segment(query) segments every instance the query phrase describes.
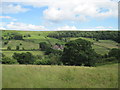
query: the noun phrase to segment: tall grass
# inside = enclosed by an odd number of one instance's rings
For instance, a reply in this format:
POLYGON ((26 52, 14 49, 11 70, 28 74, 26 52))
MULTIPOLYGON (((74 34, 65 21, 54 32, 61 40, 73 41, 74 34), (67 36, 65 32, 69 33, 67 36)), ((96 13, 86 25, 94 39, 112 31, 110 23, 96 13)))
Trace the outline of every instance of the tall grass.
POLYGON ((117 88, 118 86, 118 64, 111 64, 113 65, 108 65, 97 67, 88 67, 70 66, 51 66, 33 65, 3 65, 3 88, 117 88))

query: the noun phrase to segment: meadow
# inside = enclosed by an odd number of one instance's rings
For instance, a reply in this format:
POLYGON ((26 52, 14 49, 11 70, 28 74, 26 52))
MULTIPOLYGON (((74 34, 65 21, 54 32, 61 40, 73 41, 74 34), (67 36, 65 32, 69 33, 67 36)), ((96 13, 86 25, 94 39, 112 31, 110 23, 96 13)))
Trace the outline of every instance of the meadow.
MULTIPOLYGON (((108 63, 107 65, 103 65, 95 67, 75 66, 65 66, 62 64, 58 65, 60 64, 52 65, 54 64, 48 65, 41 65, 27 64, 29 65, 21 64, 17 64, 12 64, 11 65, 5 64, 2 65, 2 87, 5 88, 117 88, 118 86, 118 64, 116 63, 108 63)), ((35 56, 41 56, 43 61, 45 60, 43 59, 47 60, 52 58, 54 62, 57 58, 56 59, 55 55, 51 56, 45 54, 46 51, 40 49, 40 47, 39 43, 41 42, 45 42, 50 45, 51 45, 51 49, 57 43, 64 46, 67 42, 81 38, 82 39, 92 42, 92 47, 98 55, 103 56, 108 53, 111 49, 116 48, 118 48, 119 43, 116 42, 112 40, 95 40, 95 38, 79 37, 64 37, 60 39, 56 38, 48 37, 49 33, 54 33, 54 31, 40 31, 42 32, 34 31, 9 31, 5 30, 7 31, 3 31, 2 35, 4 39, 3 38, 1 45, 2 43, 2 53, 11 60, 13 59, 12 55, 16 52, 17 53, 24 53, 29 52, 35 56), (18 33, 22 35, 23 39, 20 40, 16 39, 9 39, 12 35, 14 33, 18 33), (16 49, 16 46, 19 46, 19 50, 16 49), (7 47, 11 47, 10 51, 7 47), (6 45, 5 42, 9 42, 6 45), (48 56, 50 57, 45 57, 48 56)), ((113 61, 115 58, 113 59, 112 57, 113 61)), ((100 59, 95 59, 98 60, 100 59)))
POLYGON ((75 66, 60 66, 54 65, 50 66, 46 65, 4 65, 2 66, 3 70, 3 77, 2 75, 3 82, 2 87, 5 88, 42 88, 117 88, 118 86, 118 64, 112 64, 110 65, 105 65, 97 67, 93 67, 75 66))
MULTIPOLYGON (((14 50, 16 51, 3 51, 3 52, 6 56, 11 57, 12 56, 14 52, 20 53, 25 52, 30 52, 34 55, 42 55, 45 53, 42 51, 29 51, 32 49, 39 49, 39 44, 31 42, 27 42, 20 40, 10 40, 8 44, 4 46, 3 45, 3 49, 7 49, 8 46, 11 46, 13 50, 14 50), (23 50, 19 51, 17 51, 15 49, 17 45, 20 45, 20 48, 21 50, 24 46, 25 49, 27 49, 27 51, 23 50), (21 45, 19 44, 23 44, 21 45)), ((94 43, 92 46, 93 49, 99 54, 103 55, 108 53, 110 49, 114 48, 118 48, 118 43, 115 42, 111 40, 99 40, 99 42, 96 42, 95 40, 88 38, 82 38, 88 40, 94 43)), ((55 44, 56 42, 59 43, 59 40, 56 39, 56 40, 49 39, 51 40, 49 41, 55 44), (55 42, 52 42, 53 41, 55 42)), ((71 38, 73 39, 69 39, 72 40, 79 39, 77 38, 71 38)), ((38 39, 36 40, 33 41, 37 41, 38 40, 39 43, 40 40, 38 39)), ((44 39, 43 41, 45 41, 44 39)))

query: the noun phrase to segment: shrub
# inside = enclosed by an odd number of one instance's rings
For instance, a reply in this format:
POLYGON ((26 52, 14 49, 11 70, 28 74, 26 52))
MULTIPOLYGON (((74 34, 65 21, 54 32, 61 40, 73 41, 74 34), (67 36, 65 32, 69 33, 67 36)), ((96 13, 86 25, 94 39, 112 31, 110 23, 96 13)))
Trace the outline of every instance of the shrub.
POLYGON ((62 55, 62 51, 61 50, 57 50, 50 48, 48 48, 47 50, 46 48, 45 55, 48 55, 52 53, 53 54, 55 54, 62 55))
POLYGON ((18 33, 14 33, 13 39, 18 40, 23 40, 23 36, 22 35, 18 33))
POLYGON ((11 46, 9 46, 8 45, 7 50, 11 50, 11 46))
POLYGON ((28 37, 31 37, 30 33, 29 35, 28 33, 28 37))
POLYGON ((50 45, 45 42, 41 42, 40 44, 39 42, 39 48, 43 51, 44 51, 50 48, 50 45))
POLYGON ((19 50, 20 49, 19 46, 16 46, 16 50, 19 50))
POLYGON ((37 60, 33 63, 36 65, 44 65, 46 63, 42 60, 37 60))
POLYGON ((50 65, 50 61, 47 59, 40 59, 42 60, 37 60, 33 63, 36 65, 50 65))
POLYGON ((6 57, 3 57, 2 60, 2 64, 17 64, 18 63, 17 60, 6 57))
POLYGON ((29 52, 25 52, 27 53, 15 53, 13 54, 13 58, 17 60, 20 64, 33 64, 35 60, 35 57, 29 52))
POLYGON ((43 59, 43 56, 39 55, 36 55, 35 58, 38 59, 43 59))
POLYGON ((119 61, 120 59, 120 55, 119 57, 120 53, 120 49, 114 48, 110 50, 108 54, 109 57, 116 57, 119 61))
POLYGON ((4 45, 7 45, 8 43, 8 41, 6 41, 5 40, 4 45))
POLYGON ((34 63, 34 64, 39 65, 61 65, 62 63, 60 60, 60 56, 56 54, 57 55, 51 54, 49 54, 49 55, 43 58, 42 57, 38 57, 35 59, 37 59, 34 63))
POLYGON ((61 63, 60 58, 61 56, 60 55, 51 53, 52 54, 50 54, 46 57, 51 65, 61 65, 62 61, 61 63))
POLYGON ((105 58, 102 58, 99 60, 100 61, 96 63, 96 66, 108 64, 114 63, 118 63, 118 62, 117 58, 113 57, 109 57, 105 58))
POLYGON ((23 48, 22 46, 22 50, 25 50, 24 46, 23 48))

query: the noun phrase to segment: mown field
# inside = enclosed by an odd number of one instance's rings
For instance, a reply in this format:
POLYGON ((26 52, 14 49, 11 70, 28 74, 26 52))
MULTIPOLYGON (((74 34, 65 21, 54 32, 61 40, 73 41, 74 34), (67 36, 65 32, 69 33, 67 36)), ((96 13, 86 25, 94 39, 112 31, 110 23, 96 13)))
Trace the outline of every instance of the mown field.
POLYGON ((40 88, 117 88, 118 86, 118 64, 110 64, 112 65, 107 65, 96 67, 71 66, 59 66, 35 65, 3 65, 3 77, 2 75, 3 83, 3 88, 40 88))

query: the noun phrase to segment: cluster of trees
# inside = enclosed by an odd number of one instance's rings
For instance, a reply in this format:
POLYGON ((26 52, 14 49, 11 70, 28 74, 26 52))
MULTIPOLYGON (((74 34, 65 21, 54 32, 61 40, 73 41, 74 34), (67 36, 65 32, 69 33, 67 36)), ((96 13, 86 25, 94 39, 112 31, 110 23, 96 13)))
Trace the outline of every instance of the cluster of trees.
POLYGON ((6 34, 2 36, 2 40, 13 40, 11 39, 18 40, 23 40, 23 38, 22 34, 18 33, 6 33, 6 34))
POLYGON ((19 64, 33 64, 35 60, 35 57, 29 52, 25 52, 27 53, 15 53, 13 54, 13 58, 16 59, 19 64))
POLYGON ((96 53, 92 48, 92 46, 91 48, 92 43, 88 41, 80 39, 76 39, 78 40, 71 41, 66 44, 65 45, 65 46, 61 59, 64 65, 77 65, 81 66, 79 65, 90 66, 94 66, 106 64, 111 63, 118 63, 118 62, 120 59, 119 54, 120 56, 120 49, 114 48, 110 50, 108 54, 104 55, 103 56, 96 53))
POLYGON ((92 49, 91 45, 93 44, 91 42, 81 39, 76 39, 78 40, 71 41, 65 44, 65 47, 63 51, 60 50, 56 50, 49 47, 50 46, 42 42, 41 44, 40 42, 40 49, 41 47, 44 52, 45 50, 45 55, 43 56, 38 55, 36 56, 32 55, 30 52, 22 53, 14 53, 12 57, 14 58, 12 59, 11 59, 3 55, 2 63, 5 64, 17 64, 15 63, 23 64, 27 64, 44 65, 62 65, 60 64, 67 65, 73 65, 78 66, 76 65, 81 66, 81 65, 88 66, 92 66, 101 65, 106 63, 110 63, 110 62, 114 63, 118 62, 119 59, 120 61, 119 53, 120 55, 120 49, 111 49, 109 53, 107 55, 101 56, 103 55, 99 55, 92 49))
POLYGON ((120 43, 120 38, 119 40, 120 35, 120 31, 70 31, 62 32, 64 31, 59 31, 55 33, 51 33, 47 36, 49 37, 56 38, 61 40, 62 38, 73 37, 80 37, 93 38, 97 40, 113 40, 119 43, 120 43))
POLYGON ((25 37, 31 37, 31 35, 29 34, 25 35, 23 36, 25 37))
POLYGON ((114 48, 112 49, 111 50, 108 54, 108 57, 114 57, 118 60, 120 60, 120 55, 119 57, 120 53, 120 49, 114 48))
POLYGON ((56 54, 56 55, 52 53, 48 55, 41 59, 37 59, 34 63, 36 65, 61 65, 62 63, 60 60, 60 55, 56 54))
POLYGON ((51 48, 51 45, 46 43, 47 42, 40 42, 39 44, 39 48, 41 51, 45 51, 51 48))
MULTIPOLYGON (((15 50, 19 51, 20 50, 20 46, 18 44, 15 49, 15 50)), ((8 45, 7 50, 12 50, 11 46, 9 46, 8 45)), ((23 46, 21 50, 25 50, 25 48, 23 46)))
POLYGON ((34 60, 33 62, 34 58, 33 60, 34 57, 31 53, 27 52, 25 53, 14 53, 12 57, 14 58, 12 58, 6 57, 3 53, 2 56, 2 64, 33 64, 34 60))
POLYGON ((61 64, 60 57, 58 54, 54 55, 56 54, 52 54, 52 53, 44 57, 39 55, 36 55, 36 56, 29 52, 25 52, 27 53, 14 53, 12 57, 14 58, 12 58, 6 57, 3 53, 2 56, 2 62, 1 60, 2 64, 27 64, 25 65, 29 64, 42 65, 60 65, 61 64))
POLYGON ((62 60, 63 64, 68 65, 76 65, 81 66, 79 65, 90 66, 94 66, 96 62, 97 54, 92 48, 91 44, 92 46, 92 43, 91 42, 81 39, 76 39, 78 40, 71 41, 66 44, 65 45, 65 46, 61 60, 62 60))
POLYGON ((104 55, 99 57, 96 63, 96 65, 101 65, 115 63, 120 63, 120 56, 119 58, 120 53, 120 49, 118 48, 114 48, 110 50, 108 54, 104 55))
POLYGON ((3 42, 4 44, 5 45, 6 45, 10 42, 8 40, 3 42))
POLYGON ((6 57, 3 53, 0 53, 0 56, 2 56, 2 60, 0 62, 2 62, 2 64, 18 64, 17 60, 9 58, 10 57, 6 57))

